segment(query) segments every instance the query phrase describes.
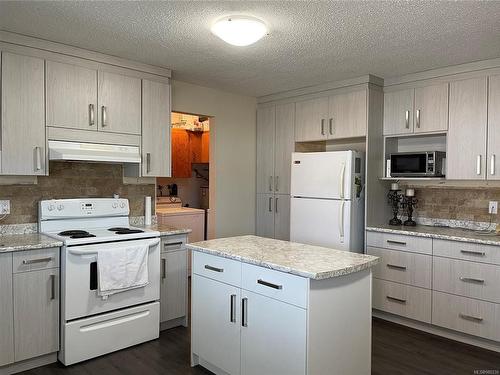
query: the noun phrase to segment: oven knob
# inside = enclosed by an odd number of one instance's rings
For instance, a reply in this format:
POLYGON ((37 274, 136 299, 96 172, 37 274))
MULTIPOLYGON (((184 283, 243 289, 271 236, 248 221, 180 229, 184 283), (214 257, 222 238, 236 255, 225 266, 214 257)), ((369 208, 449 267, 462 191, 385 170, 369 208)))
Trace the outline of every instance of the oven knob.
POLYGON ((58 211, 59 210, 60 211, 64 209, 64 205, 60 204, 57 206, 58 211))
POLYGON ((48 207, 49 212, 50 211, 53 211, 55 208, 56 207, 52 204, 51 203, 48 207))
POLYGON ((113 208, 117 208, 118 207, 118 203, 117 202, 113 202, 112 205, 113 208))
POLYGON ((120 205, 121 208, 124 208, 125 207, 125 203, 123 202, 121 202, 120 205))

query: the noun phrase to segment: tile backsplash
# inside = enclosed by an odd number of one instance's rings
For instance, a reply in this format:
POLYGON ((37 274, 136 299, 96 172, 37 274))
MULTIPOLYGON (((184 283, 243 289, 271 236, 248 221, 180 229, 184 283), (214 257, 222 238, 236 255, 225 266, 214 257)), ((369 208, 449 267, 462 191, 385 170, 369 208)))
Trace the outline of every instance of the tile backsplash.
POLYGON ((118 164, 66 162, 50 162, 49 170, 51 175, 38 177, 38 184, 26 185, 0 185, 0 199, 9 199, 11 203, 11 214, 0 221, 0 225, 28 223, 35 223, 38 219, 38 201, 45 199, 62 198, 103 197, 112 197, 115 193, 124 198, 128 198, 130 202, 130 216, 144 216, 144 196, 150 196, 155 197, 155 184, 140 185, 124 184, 122 176, 122 165, 118 164))
MULTIPOLYGON (((415 187, 418 203, 414 214, 418 217, 471 221, 480 222, 489 222, 488 205, 489 201, 500 201, 500 187, 476 188, 429 188, 415 187)), ((492 222, 500 222, 497 215, 492 215, 492 222)))

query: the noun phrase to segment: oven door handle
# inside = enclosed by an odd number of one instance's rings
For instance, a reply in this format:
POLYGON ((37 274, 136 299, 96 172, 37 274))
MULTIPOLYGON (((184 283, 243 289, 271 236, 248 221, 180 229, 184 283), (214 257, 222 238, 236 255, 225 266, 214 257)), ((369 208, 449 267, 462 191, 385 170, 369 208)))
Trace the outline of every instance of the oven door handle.
MULTIPOLYGON (((97 254, 97 251, 95 250, 86 250, 88 251, 83 250, 71 249, 71 248, 67 251, 69 251, 69 253, 76 255, 86 255, 97 254)), ((154 242, 149 243, 149 248, 155 247, 155 246, 159 245, 160 241, 159 237, 158 239, 155 239, 154 242)))

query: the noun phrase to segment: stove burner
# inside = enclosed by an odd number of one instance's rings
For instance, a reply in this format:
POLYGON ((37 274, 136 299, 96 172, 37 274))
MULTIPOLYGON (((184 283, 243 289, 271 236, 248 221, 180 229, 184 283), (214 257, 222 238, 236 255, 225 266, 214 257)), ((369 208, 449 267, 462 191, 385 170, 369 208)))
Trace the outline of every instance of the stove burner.
POLYGON ((89 232, 82 230, 69 230, 65 231, 58 233, 58 235, 65 236, 83 235, 88 235, 89 233, 89 232))
POLYGON ((85 238, 96 237, 95 235, 88 233, 79 233, 70 236, 71 239, 76 239, 85 238))
POLYGON ((135 229, 127 229, 125 230, 120 230, 115 232, 115 234, 128 234, 141 233, 145 232, 143 230, 135 229))
POLYGON ((138 229, 133 229, 125 227, 114 227, 107 230, 115 232, 115 234, 131 234, 138 233, 142 233, 145 231, 138 229))

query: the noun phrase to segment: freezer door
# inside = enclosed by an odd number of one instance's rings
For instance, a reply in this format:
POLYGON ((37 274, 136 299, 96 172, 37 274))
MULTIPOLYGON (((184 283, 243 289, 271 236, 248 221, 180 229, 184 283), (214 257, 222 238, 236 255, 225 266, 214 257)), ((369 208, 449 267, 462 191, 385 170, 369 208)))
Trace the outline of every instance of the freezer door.
POLYGON ((340 200, 329 200, 302 198, 295 198, 291 197, 290 237, 291 241, 296 242, 313 245, 327 247, 339 250, 350 250, 350 227, 352 206, 352 202, 340 200))
POLYGON ((296 153, 292 153, 291 178, 291 196, 332 199, 351 199, 354 178, 353 173, 353 167, 354 151, 343 151, 341 152, 296 153))

